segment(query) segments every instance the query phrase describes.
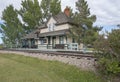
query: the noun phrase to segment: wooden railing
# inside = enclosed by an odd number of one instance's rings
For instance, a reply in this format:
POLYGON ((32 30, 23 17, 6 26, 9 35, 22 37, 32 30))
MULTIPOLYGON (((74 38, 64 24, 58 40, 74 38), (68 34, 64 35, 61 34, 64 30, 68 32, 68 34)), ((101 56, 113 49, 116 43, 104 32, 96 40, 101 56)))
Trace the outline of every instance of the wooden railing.
POLYGON ((54 46, 51 44, 40 44, 38 45, 38 49, 59 49, 72 50, 79 50, 78 47, 78 43, 72 43, 68 44, 55 44, 54 46))

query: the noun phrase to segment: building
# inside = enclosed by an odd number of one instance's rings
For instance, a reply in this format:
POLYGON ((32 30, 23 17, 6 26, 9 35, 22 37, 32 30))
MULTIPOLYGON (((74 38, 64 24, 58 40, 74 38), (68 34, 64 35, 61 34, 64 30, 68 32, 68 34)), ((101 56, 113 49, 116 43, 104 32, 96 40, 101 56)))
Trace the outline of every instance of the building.
POLYGON ((39 49, 57 49, 72 50, 78 50, 79 48, 78 43, 75 43, 75 40, 72 38, 68 37, 69 29, 72 28, 72 27, 74 24, 72 20, 69 16, 70 15, 70 11, 68 7, 66 7, 64 11, 65 12, 62 12, 54 16, 51 16, 46 23, 39 27, 38 28, 38 29, 23 37, 23 47, 35 48, 33 47, 35 47, 39 49))

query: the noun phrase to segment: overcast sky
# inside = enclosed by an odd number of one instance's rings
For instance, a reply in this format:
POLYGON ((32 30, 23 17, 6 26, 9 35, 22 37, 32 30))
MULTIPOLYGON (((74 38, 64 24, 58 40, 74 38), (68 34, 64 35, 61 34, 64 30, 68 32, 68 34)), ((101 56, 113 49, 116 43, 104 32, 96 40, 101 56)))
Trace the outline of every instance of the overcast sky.
MULTIPOLYGON (((95 14, 97 16, 97 20, 95 24, 96 25, 100 26, 104 26, 104 31, 105 29, 110 31, 112 28, 115 28, 115 25, 120 24, 120 0, 85 0, 88 1, 88 4, 90 8, 91 14, 95 14)), ((14 7, 18 9, 20 8, 20 6, 21 0, 0 0, 0 22, 2 22, 1 18, 2 12, 6 7, 7 6, 10 4, 13 4, 14 7)), ((61 0, 62 9, 63 11, 66 6, 71 6, 74 10, 75 8, 75 2, 78 0, 61 0)))
MULTIPOLYGON (((91 14, 95 14, 97 17, 97 19, 96 24, 99 25, 103 25, 101 26, 108 25, 116 25, 120 23, 120 0, 98 0, 100 1, 96 0, 87 0, 91 11, 91 14)), ((21 0, 0 0, 0 16, 1 18, 2 12, 6 7, 7 6, 10 4, 13 4, 15 8, 19 9, 20 7, 21 0)), ((62 2, 61 1, 62 7, 63 10, 67 5, 70 6, 75 9, 75 2, 78 0, 61 0, 62 2)))

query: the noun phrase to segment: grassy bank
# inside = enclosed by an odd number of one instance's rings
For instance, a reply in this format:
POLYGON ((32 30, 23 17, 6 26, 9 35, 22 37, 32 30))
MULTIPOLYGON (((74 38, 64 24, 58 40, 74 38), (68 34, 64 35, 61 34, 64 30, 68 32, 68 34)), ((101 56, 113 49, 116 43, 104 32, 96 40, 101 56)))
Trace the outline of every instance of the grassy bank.
POLYGON ((0 82, 104 82, 102 81, 101 81, 99 77, 97 77, 94 73, 86 71, 79 71, 81 70, 73 66, 68 65, 55 61, 48 61, 40 60, 36 58, 27 57, 23 56, 8 54, 0 54, 0 82))

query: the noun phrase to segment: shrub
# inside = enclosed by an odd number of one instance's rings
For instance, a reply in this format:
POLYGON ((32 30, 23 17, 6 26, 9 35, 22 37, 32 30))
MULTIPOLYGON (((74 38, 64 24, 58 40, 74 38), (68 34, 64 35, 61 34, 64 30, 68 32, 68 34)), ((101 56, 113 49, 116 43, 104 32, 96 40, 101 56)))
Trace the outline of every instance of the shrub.
POLYGON ((98 66, 99 72, 100 70, 102 74, 112 75, 116 75, 115 76, 120 74, 120 29, 115 29, 117 30, 112 30, 112 32, 107 34, 108 35, 107 38, 104 38, 104 35, 102 35, 98 38, 94 44, 94 46, 96 50, 96 56, 98 59, 98 66))

